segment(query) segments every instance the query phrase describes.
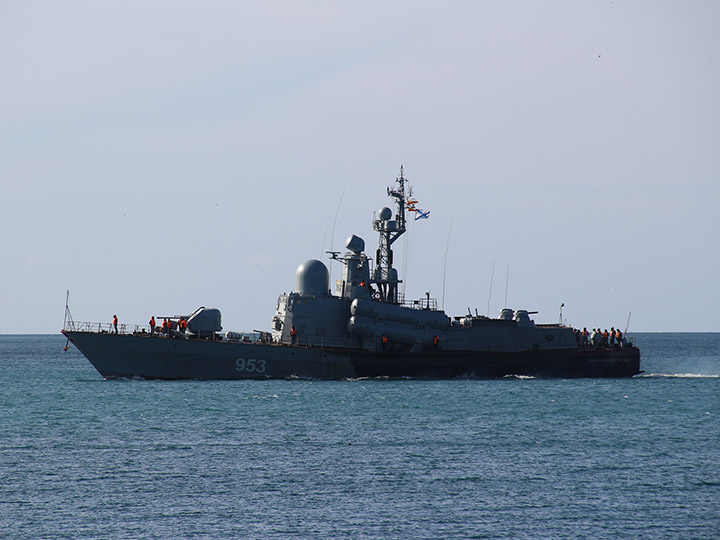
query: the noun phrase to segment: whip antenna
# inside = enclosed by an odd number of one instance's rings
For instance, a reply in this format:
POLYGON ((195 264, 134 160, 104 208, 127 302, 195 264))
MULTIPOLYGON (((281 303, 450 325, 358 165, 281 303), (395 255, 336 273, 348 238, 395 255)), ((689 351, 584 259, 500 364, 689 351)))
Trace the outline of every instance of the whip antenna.
POLYGON ((490 287, 488 299, 487 311, 487 315, 489 318, 490 307, 491 297, 493 285, 495 266, 496 261, 493 261, 493 265, 491 274, 490 287))
POLYGON ((442 307, 444 311, 445 290, 447 261, 448 257, 449 245, 454 219, 454 214, 451 219, 451 223, 450 225, 446 247, 444 266, 443 272, 442 307))
POLYGON ((510 267, 509 261, 507 265, 506 280, 505 299, 505 306, 507 309, 508 305, 507 297, 508 293, 509 275, 509 265, 510 267))
MULTIPOLYGON (((336 212, 334 220, 331 234, 330 245, 330 251, 332 254, 333 248, 333 243, 336 223, 341 206, 345 189, 344 185, 343 188, 336 212)), ((333 259, 331 256, 330 265, 330 269, 329 273, 332 277, 332 265, 333 259)), ((324 246, 324 241, 323 244, 324 246)))

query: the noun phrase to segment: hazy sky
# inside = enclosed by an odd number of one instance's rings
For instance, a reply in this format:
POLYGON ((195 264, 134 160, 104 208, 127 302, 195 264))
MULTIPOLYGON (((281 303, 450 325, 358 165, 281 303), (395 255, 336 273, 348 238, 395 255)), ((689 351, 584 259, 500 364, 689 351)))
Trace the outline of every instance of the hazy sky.
MULTIPOLYGON (((495 316, 508 298, 509 307, 539 311, 536 322, 557 322, 561 302, 568 322, 576 326, 624 327, 631 311, 630 331, 719 331, 720 296, 720 1, 398 1, 128 2, 4 0, 0 5, 0 333, 53 333, 62 327, 66 289, 75 321, 109 321, 116 312, 121 322, 145 324, 149 316, 188 313, 201 305, 222 309, 224 330, 269 329, 278 294, 293 290, 297 265, 332 248, 339 251, 352 233, 363 237, 372 256, 378 243, 370 225, 374 212, 392 201, 385 195, 402 165, 429 220, 414 222, 396 252, 408 299, 430 293, 454 316, 473 310, 495 316)), ((339 278, 339 264, 333 264, 332 280, 339 278)))

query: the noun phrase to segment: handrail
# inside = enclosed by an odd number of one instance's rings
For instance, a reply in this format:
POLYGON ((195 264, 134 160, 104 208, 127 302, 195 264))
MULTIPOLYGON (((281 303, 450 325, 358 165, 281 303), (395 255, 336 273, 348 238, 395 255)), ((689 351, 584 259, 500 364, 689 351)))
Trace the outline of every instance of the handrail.
MULTIPOLYGON (((67 331, 98 333, 115 333, 115 329, 112 323, 73 321, 75 320, 67 320, 63 329, 67 331)), ((125 334, 150 333, 150 329, 149 325, 143 325, 122 323, 124 324, 118 324, 118 334, 125 334)))
MULTIPOLYGON (((149 337, 168 338, 176 338, 192 340, 211 340, 246 343, 247 341, 230 339, 221 334, 217 334, 212 337, 207 336, 209 335, 194 334, 190 332, 184 334, 174 329, 169 333, 156 325, 154 333, 150 333, 150 325, 126 324, 118 324, 117 335, 137 335, 149 337)), ((103 334, 115 334, 115 329, 112 323, 92 322, 84 322, 68 320, 65 325, 64 331, 103 334)), ((237 332, 236 334, 245 336, 252 333, 247 333, 237 332)))
POLYGON ((421 299, 406 301, 404 300, 399 304, 405 307, 408 307, 419 310, 428 310, 437 311, 437 299, 433 298, 421 298, 421 299))

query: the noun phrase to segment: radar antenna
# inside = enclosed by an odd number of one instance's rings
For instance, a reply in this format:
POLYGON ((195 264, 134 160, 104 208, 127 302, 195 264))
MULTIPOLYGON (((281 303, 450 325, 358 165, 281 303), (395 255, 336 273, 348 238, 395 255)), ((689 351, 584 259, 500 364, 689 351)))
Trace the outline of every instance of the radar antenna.
POLYGON ((397 209, 394 219, 377 219, 373 220, 373 226, 380 236, 379 245, 376 255, 376 264, 374 281, 378 286, 382 300, 391 303, 398 303, 398 284, 402 281, 398 279, 397 271, 393 267, 393 254, 391 246, 400 236, 406 232, 406 222, 405 213, 407 201, 405 187, 408 181, 404 176, 404 166, 400 167, 400 175, 396 180, 398 187, 394 189, 387 187, 387 195, 395 199, 397 209))

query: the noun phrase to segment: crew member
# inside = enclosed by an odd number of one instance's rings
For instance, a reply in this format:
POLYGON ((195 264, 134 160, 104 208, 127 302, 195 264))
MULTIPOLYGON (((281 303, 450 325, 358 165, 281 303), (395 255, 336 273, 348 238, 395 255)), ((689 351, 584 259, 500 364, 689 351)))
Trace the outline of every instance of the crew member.
POLYGON ((184 317, 180 317, 178 325, 181 333, 185 334, 186 329, 187 327, 187 323, 184 317))
POLYGON ((611 326, 610 339, 610 347, 613 348, 614 348, 616 337, 616 331, 613 326, 612 328, 611 326))
POLYGON ((436 349, 439 349, 440 345, 440 341, 439 336, 435 335, 433 339, 433 344, 436 349))
POLYGON ((382 335, 381 339, 382 349, 383 351, 387 351, 388 339, 386 335, 382 335))
POLYGON ((117 315, 113 315, 113 321, 114 333, 117 334, 118 332, 118 320, 117 315))
POLYGON ((154 332, 156 324, 154 317, 155 316, 151 316, 151 318, 149 322, 150 329, 150 333, 153 334, 154 334, 154 332))
POLYGON ((616 339, 617 339, 618 346, 621 347, 623 346, 623 340, 622 342, 623 336, 622 332, 619 328, 617 331, 616 339))
POLYGON ((297 335, 297 331, 293 324, 290 331, 291 341, 294 344, 296 341, 297 335))
POLYGON ((587 329, 588 328, 584 327, 582 333, 582 345, 585 349, 588 345, 588 338, 589 334, 587 329))

